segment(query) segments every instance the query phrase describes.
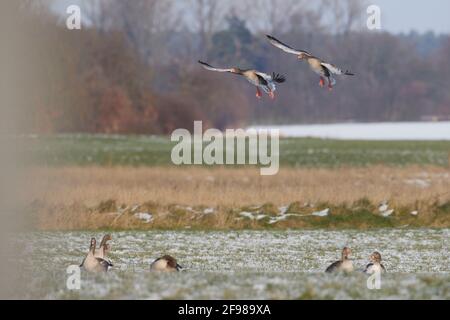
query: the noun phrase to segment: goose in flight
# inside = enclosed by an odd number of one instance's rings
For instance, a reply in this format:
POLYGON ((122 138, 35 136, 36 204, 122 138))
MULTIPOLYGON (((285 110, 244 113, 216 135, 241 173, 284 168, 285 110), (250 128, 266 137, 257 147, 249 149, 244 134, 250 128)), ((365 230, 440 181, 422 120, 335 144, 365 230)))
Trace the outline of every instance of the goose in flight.
POLYGON ((314 72, 320 76, 320 80, 319 85, 324 88, 326 78, 328 81, 328 87, 331 91, 336 83, 336 81, 332 75, 339 75, 354 76, 354 74, 348 71, 344 71, 332 64, 325 62, 306 51, 300 50, 295 49, 283 43, 277 39, 267 34, 267 37, 272 45, 286 52, 297 56, 299 60, 305 59, 308 63, 310 67, 314 72))
POLYGON ((286 79, 283 75, 276 74, 274 73, 271 75, 261 72, 254 70, 244 70, 237 68, 230 68, 226 69, 216 68, 202 61, 198 61, 206 70, 218 72, 227 72, 243 76, 247 79, 247 81, 256 86, 256 96, 259 100, 262 95, 260 88, 265 92, 273 99, 275 98, 276 83, 284 83, 286 79))

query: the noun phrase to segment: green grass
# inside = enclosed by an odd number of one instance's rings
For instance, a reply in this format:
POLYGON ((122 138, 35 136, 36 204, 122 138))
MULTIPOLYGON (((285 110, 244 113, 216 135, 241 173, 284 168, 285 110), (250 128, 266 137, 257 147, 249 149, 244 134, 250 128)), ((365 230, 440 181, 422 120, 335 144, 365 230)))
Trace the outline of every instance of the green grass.
MULTIPOLYGON (((280 140, 280 161, 282 166, 321 167, 360 166, 379 164, 395 166, 400 165, 426 165, 449 166, 450 148, 450 141, 347 141, 295 138, 289 138, 280 140)), ((166 137, 148 136, 93 135, 83 134, 69 134, 64 135, 29 137, 21 138, 26 140, 28 158, 31 163, 35 164, 53 166, 70 165, 149 166, 159 166, 172 165, 170 158, 172 148, 175 144, 166 137)))

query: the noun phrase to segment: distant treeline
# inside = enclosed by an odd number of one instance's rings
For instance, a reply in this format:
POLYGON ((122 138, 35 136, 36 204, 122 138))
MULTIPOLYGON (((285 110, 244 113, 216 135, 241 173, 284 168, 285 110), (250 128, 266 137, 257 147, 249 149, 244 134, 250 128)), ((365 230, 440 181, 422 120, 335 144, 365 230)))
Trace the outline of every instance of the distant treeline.
POLYGON ((396 121, 419 120, 429 116, 450 117, 450 35, 436 36, 432 34, 395 35, 364 30, 365 22, 357 19, 366 12, 361 1, 322 1, 323 6, 289 6, 288 2, 297 3, 302 1, 270 1, 278 11, 267 8, 257 14, 247 14, 254 1, 242 0, 226 7, 219 6, 226 1, 189 0, 193 5, 182 7, 169 0, 106 1, 96 0, 89 7, 89 22, 82 30, 71 31, 66 28, 64 19, 57 17, 45 6, 32 5, 16 7, 23 12, 20 22, 32 40, 32 62, 28 70, 35 81, 25 81, 23 91, 27 96, 24 112, 29 120, 24 131, 42 133, 74 132, 131 133, 168 133, 177 128, 191 128, 194 120, 204 120, 204 127, 224 128, 257 123, 298 123, 352 121, 396 121), (333 93, 318 87, 318 77, 307 68, 306 64, 270 46, 264 36, 268 32, 286 42, 310 52, 355 73, 357 77, 340 79, 333 93), (230 74, 207 73, 196 63, 199 58, 219 66, 237 66, 284 74, 288 82, 279 86, 276 101, 255 99, 253 88, 242 79, 230 74), (334 6, 323 14, 325 5, 334 6))

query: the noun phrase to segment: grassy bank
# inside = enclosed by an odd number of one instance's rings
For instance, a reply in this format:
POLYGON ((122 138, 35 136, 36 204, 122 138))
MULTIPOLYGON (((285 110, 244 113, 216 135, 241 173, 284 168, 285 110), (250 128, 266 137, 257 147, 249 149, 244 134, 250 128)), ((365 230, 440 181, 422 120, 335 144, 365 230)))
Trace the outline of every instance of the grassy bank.
POLYGON ((43 230, 88 229, 210 229, 214 230, 231 229, 274 229, 307 228, 340 229, 345 228, 366 229, 386 227, 450 227, 450 173, 448 169, 435 167, 397 167, 372 166, 361 168, 347 168, 335 169, 315 168, 305 169, 283 168, 277 176, 261 177, 256 169, 232 169, 178 168, 88 167, 34 168, 30 174, 30 185, 32 192, 27 210, 32 214, 30 221, 34 227, 43 230), (390 203, 384 211, 380 211, 380 204, 386 200, 390 203), (390 211, 394 210, 388 217, 382 216, 390 211), (319 215, 329 208, 326 216, 319 215))
POLYGON ((378 206, 367 199, 361 199, 353 203, 334 205, 327 203, 312 204, 296 202, 290 204, 286 207, 276 207, 271 203, 267 203, 260 206, 250 206, 234 208, 230 207, 219 207, 213 208, 202 206, 191 207, 174 204, 166 206, 151 202, 129 206, 124 204, 119 205, 113 200, 104 201, 93 207, 88 207, 83 205, 59 206, 47 207, 38 202, 31 204, 29 209, 32 214, 33 227, 40 230, 159 230, 270 230, 305 229, 327 229, 331 230, 348 229, 365 230, 385 228, 450 228, 450 201, 444 202, 418 202, 414 205, 408 206, 393 206, 392 212, 389 216, 385 216, 379 211, 378 206))

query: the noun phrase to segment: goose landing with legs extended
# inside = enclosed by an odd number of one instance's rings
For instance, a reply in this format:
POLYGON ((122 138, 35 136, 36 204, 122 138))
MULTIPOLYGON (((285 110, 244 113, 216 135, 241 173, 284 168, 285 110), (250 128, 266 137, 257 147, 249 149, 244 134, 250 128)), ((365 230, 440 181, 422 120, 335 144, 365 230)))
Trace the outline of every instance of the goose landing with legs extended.
POLYGON ((256 86, 256 97, 259 99, 262 95, 260 88, 269 95, 271 99, 275 99, 276 83, 280 84, 286 82, 285 76, 274 73, 271 75, 255 70, 245 70, 238 68, 230 68, 226 69, 216 68, 202 61, 197 61, 207 70, 217 72, 226 72, 231 73, 245 77, 247 81, 256 86))
POLYGON ((349 71, 344 71, 332 64, 326 62, 321 59, 314 56, 308 52, 303 50, 298 50, 291 47, 283 43, 277 39, 267 34, 267 37, 272 45, 286 52, 297 56, 299 60, 306 60, 308 63, 312 71, 313 71, 320 76, 320 80, 319 85, 324 88, 326 78, 328 81, 328 87, 331 91, 336 83, 336 80, 334 79, 333 74, 338 75, 354 76, 354 74, 349 71))

